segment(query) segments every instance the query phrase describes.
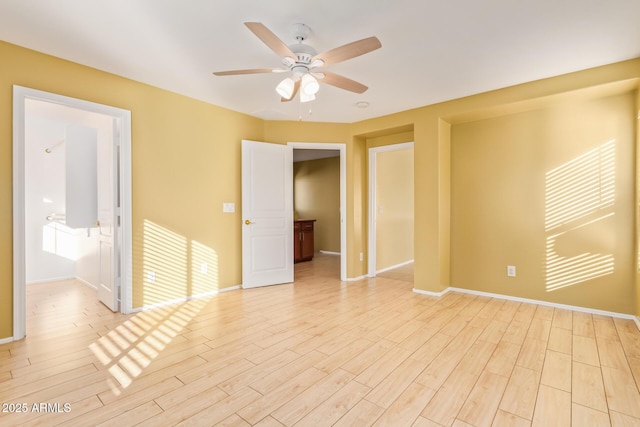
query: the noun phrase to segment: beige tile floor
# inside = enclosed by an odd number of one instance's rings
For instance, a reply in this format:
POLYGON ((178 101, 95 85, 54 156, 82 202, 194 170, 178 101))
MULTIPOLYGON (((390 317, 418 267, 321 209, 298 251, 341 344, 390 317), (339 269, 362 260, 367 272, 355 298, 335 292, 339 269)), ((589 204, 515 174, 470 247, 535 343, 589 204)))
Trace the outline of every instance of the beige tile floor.
POLYGON ((452 292, 438 298, 412 293, 411 272, 390 272, 358 282, 340 282, 338 257, 328 255, 315 257, 313 262, 297 264, 295 284, 226 292, 213 297, 129 315, 114 314, 96 301, 95 291, 75 281, 28 286, 28 338, 0 346, 0 400, 5 411, 0 413, 0 425, 62 425, 66 426, 113 425, 342 426, 388 425, 393 426, 640 426, 640 334, 633 321, 452 292))

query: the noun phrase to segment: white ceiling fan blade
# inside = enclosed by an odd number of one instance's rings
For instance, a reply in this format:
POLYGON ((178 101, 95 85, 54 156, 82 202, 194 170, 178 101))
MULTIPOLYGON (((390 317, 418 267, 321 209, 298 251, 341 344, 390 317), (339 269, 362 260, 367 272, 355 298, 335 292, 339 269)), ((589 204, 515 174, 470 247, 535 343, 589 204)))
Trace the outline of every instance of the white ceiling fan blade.
POLYGON ((331 72, 323 71, 324 77, 322 77, 320 81, 333 86, 353 92, 361 94, 365 92, 368 88, 368 87, 360 83, 340 75, 331 72))
POLYGON ((245 22, 245 24, 254 34, 274 52, 281 57, 289 57, 295 59, 296 55, 292 52, 286 44, 280 40, 277 36, 261 23, 257 22, 245 22))
POLYGON ((289 71, 285 69, 262 68, 263 69, 254 69, 236 70, 226 71, 214 72, 212 73, 217 76, 240 75, 249 74, 272 73, 279 73, 289 71))
POLYGON ((377 37, 370 37, 347 44, 317 55, 313 58, 312 63, 319 60, 322 61, 324 66, 331 65, 340 62, 368 53, 381 47, 381 43, 377 37))

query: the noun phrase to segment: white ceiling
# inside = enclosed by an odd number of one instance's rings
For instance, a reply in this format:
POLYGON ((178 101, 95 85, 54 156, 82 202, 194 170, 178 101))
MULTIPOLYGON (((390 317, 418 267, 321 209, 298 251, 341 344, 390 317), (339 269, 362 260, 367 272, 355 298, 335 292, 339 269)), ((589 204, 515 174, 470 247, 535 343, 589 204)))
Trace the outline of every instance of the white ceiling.
POLYGON ((343 122, 353 122, 517 84, 633 58, 640 57, 640 0, 393 0, 271 0, 55 0, 1 0, 0 5, 0 39, 265 119, 343 122), (211 72, 236 69, 280 67, 280 59, 242 24, 248 21, 262 22, 287 44, 292 44, 291 26, 301 21, 311 27, 312 33, 307 42, 321 52, 370 36, 378 36, 383 48, 326 69, 366 84, 370 90, 360 95, 323 84, 315 102, 301 104, 296 101, 281 103, 274 89, 283 74, 263 74, 217 77, 211 72), (360 100, 370 103, 366 110, 355 106, 360 100))

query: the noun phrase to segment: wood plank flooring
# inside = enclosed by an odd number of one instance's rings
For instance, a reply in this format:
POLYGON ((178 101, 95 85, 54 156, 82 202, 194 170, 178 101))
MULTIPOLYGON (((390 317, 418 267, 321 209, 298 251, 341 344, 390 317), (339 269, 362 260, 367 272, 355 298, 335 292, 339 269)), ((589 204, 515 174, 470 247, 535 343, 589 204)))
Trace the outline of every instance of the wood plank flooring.
POLYGON ((413 293, 411 281, 394 279, 395 275, 346 283, 338 281, 339 258, 320 254, 313 262, 297 264, 295 284, 226 292, 210 298, 165 307, 126 316, 112 313, 96 301, 95 291, 74 281, 28 286, 28 339, 0 346, 0 426, 174 425, 295 426, 640 426, 640 333, 632 321, 453 292, 438 298, 413 293))

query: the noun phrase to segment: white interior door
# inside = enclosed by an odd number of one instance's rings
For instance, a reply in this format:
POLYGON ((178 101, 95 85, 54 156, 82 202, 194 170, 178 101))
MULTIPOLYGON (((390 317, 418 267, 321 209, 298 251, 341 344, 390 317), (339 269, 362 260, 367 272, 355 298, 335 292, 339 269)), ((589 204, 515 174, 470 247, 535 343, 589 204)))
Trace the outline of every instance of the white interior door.
POLYGON ((292 147, 284 145, 243 140, 242 145, 242 278, 244 288, 293 282, 293 176, 292 147))
POLYGON ((98 299, 114 312, 119 310, 120 265, 117 250, 119 242, 118 226, 120 209, 118 183, 119 167, 114 168, 114 162, 119 165, 120 132, 118 120, 113 118, 112 137, 107 139, 99 146, 98 179, 99 261, 98 299))

